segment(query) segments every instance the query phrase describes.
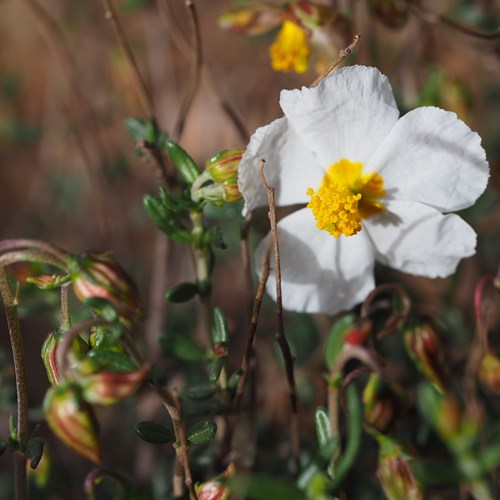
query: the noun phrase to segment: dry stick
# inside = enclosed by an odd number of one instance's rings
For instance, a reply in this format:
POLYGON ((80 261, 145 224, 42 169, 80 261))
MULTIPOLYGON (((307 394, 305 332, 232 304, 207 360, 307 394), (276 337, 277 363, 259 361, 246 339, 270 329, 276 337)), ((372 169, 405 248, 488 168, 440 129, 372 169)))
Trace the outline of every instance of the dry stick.
MULTIPOLYGON (((66 79, 73 91, 76 101, 76 109, 69 115, 83 116, 89 123, 88 130, 93 137, 96 149, 99 153, 101 163, 107 156, 102 140, 98 133, 97 121, 94 114, 83 93, 71 53, 68 48, 64 38, 55 21, 44 7, 36 0, 24 0, 32 12, 39 26, 40 31, 45 39, 47 44, 53 51, 58 59, 66 79)), ((105 191, 105 182, 98 166, 91 159, 91 155, 79 137, 75 124, 67 117, 72 129, 85 164, 92 174, 89 178, 91 185, 96 181, 99 191, 105 191)), ((99 215, 98 219, 103 236, 108 233, 110 225, 106 211, 100 197, 98 195, 96 207, 99 215)))
POLYGON ((237 412, 239 408, 241 401, 248 372, 253 351, 253 346, 262 302, 266 284, 270 273, 270 251, 267 251, 263 259, 262 266, 262 273, 254 303, 245 352, 242 361, 240 371, 241 375, 237 385, 236 391, 233 403, 233 411, 237 412))
MULTIPOLYGON (((172 6, 171 0, 157 0, 157 6, 159 10, 161 18, 168 32, 179 49, 188 57, 195 49, 186 35, 185 31, 179 29, 178 24, 172 21, 173 17, 172 6)), ((248 143, 249 134, 243 122, 239 117, 237 113, 230 103, 225 99, 216 83, 211 70, 205 60, 202 63, 205 70, 208 83, 217 96, 221 107, 228 117, 244 143, 248 143)))
POLYGON ((346 48, 340 51, 338 56, 336 60, 329 66, 327 70, 314 81, 310 86, 310 88, 316 87, 319 83, 331 74, 335 69, 347 56, 351 54, 358 43, 362 35, 358 34, 354 36, 353 40, 350 45, 346 48))
MULTIPOLYGON (((17 418, 16 431, 18 436, 18 440, 21 447, 25 447, 28 437, 28 400, 26 382, 26 376, 24 350, 17 311, 17 305, 16 300, 10 288, 4 266, 0 266, 0 292, 4 305, 9 333, 14 363, 16 390, 17 396, 17 418)), ((14 471, 15 477, 15 500, 23 500, 27 498, 27 489, 26 456, 24 451, 17 449, 15 452, 14 471)))
POLYGON ((201 71, 203 63, 203 57, 201 37, 199 22, 196 9, 193 0, 185 0, 185 5, 189 14, 190 19, 195 40, 195 68, 191 88, 184 101, 182 104, 178 119, 174 131, 174 137, 180 138, 183 132, 187 117, 192 106, 196 95, 198 91, 201 79, 201 71))
POLYGON ((291 428, 292 456, 294 464, 294 474, 298 474, 300 467, 300 438, 297 397, 296 395, 294 371, 293 372, 294 359, 288 342, 284 332, 281 281, 281 273, 279 247, 277 228, 275 202, 275 192, 274 188, 269 186, 264 175, 265 160, 261 159, 260 172, 262 181, 267 193, 269 206, 269 217, 273 242, 274 264, 274 268, 276 284, 276 296, 277 308, 278 330, 276 336, 276 340, 282 353, 285 363, 291 408, 291 428))
MULTIPOLYGON (((153 123, 155 129, 158 129, 158 125, 154 110, 153 100, 145 82, 142 76, 124 32, 123 28, 118 17, 111 0, 103 0, 105 11, 105 16, 111 23, 115 32, 118 42, 128 62, 129 66, 131 80, 134 86, 137 95, 141 103, 145 115, 149 117, 153 123)), ((151 150, 152 155, 155 160, 165 182, 168 186, 170 183, 170 177, 160 152, 155 148, 151 150)))

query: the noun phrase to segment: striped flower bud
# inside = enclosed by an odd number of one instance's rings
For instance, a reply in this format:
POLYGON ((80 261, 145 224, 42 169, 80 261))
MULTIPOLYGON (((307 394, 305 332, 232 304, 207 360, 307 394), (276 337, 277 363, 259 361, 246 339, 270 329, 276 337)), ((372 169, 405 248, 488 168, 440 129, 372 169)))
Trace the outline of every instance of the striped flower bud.
POLYGON ((229 497, 230 491, 225 485, 218 481, 218 479, 225 479, 234 477, 235 473, 235 466, 231 463, 223 473, 208 481, 196 487, 196 491, 198 500, 227 500, 229 497))
POLYGON ((47 374, 48 379, 51 385, 56 385, 60 382, 60 377, 57 365, 57 346, 58 344, 55 332, 51 332, 47 337, 42 346, 41 355, 47 374))
POLYGON ((87 253, 71 257, 69 264, 70 275, 75 293, 79 299, 85 302, 94 299, 102 299, 110 303, 115 309, 124 322, 136 322, 141 320, 144 315, 143 306, 139 296, 137 288, 125 271, 108 253, 87 253))
POLYGON ((44 410, 47 422, 52 430, 64 443, 89 460, 99 465, 102 461, 101 450, 97 435, 97 422, 92 408, 82 397, 80 388, 75 383, 63 383, 49 389, 44 400, 44 410))
POLYGON ((224 150, 217 153, 205 163, 205 170, 209 172, 213 180, 218 183, 229 181, 235 181, 237 178, 239 165, 243 154, 246 151, 243 149, 235 149, 231 150, 224 150))

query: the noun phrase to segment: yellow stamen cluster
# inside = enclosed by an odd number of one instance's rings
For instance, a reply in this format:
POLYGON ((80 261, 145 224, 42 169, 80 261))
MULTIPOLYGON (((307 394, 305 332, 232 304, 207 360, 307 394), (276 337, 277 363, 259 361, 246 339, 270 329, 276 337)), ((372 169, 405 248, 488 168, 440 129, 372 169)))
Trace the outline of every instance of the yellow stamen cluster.
POLYGON ((298 73, 303 73, 307 71, 310 52, 307 33, 298 25, 290 21, 286 20, 282 26, 275 41, 270 48, 271 63, 274 70, 283 72, 294 71, 298 73))
POLYGON ((307 194, 312 198, 306 207, 311 208, 320 230, 325 230, 336 238, 341 235, 350 236, 355 235, 363 228, 360 221, 386 209, 380 200, 385 194, 383 178, 378 174, 374 173, 362 175, 362 163, 354 163, 346 159, 343 159, 329 167, 320 187, 315 191, 308 187, 307 194))

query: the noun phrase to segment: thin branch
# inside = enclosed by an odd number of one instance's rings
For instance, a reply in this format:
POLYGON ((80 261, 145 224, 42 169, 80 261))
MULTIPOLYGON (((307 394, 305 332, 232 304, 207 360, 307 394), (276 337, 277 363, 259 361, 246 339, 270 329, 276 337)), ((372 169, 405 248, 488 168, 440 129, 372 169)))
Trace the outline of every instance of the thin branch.
POLYGON ((270 252, 268 251, 263 258, 262 267, 262 273, 254 303, 246 346, 243 358, 241 363, 240 374, 233 403, 233 411, 237 412, 239 408, 241 401, 249 368, 253 351, 253 346, 258 323, 259 316, 266 284, 270 273, 270 252))
POLYGON ((69 308, 69 285, 64 285, 60 287, 61 318, 61 329, 65 331, 71 328, 71 320, 69 308))
POLYGON ((330 75, 340 63, 342 63, 346 57, 347 57, 351 54, 358 43, 361 36, 358 34, 354 36, 353 40, 350 45, 346 48, 340 51, 338 56, 336 60, 328 67, 326 71, 315 80, 310 86, 310 88, 316 87, 319 83, 330 75))
POLYGON ((187 118, 194 101, 194 99, 198 91, 201 80, 201 72, 203 64, 203 57, 200 27, 196 9, 193 0, 185 0, 185 5, 189 15, 195 39, 195 64, 194 73, 190 90, 182 104, 178 119, 174 129, 174 137, 178 140, 182 135, 187 118))
POLYGON ((274 269, 276 284, 276 296, 277 308, 278 330, 276 336, 276 340, 282 353, 285 363, 291 408, 291 434, 292 456, 294 467, 294 473, 298 474, 300 467, 300 435, 297 398, 295 384, 294 369, 293 371, 294 359, 284 331, 281 282, 281 271, 276 217, 275 196, 275 192, 274 188, 269 186, 264 175, 265 160, 261 160, 260 171, 262 181, 267 193, 269 206, 269 217, 273 242, 274 264, 274 269))

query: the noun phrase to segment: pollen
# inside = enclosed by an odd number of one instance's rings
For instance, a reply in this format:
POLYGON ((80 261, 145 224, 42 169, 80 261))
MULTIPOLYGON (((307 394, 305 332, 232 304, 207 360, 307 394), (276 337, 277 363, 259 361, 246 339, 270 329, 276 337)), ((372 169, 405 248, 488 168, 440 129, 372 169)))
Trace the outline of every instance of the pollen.
POLYGON ((271 63, 274 70, 283 72, 294 71, 298 73, 303 73, 307 71, 310 51, 307 32, 302 28, 293 22, 286 20, 282 26, 275 41, 270 48, 271 63))
POLYGON ((312 198, 306 207, 311 208, 317 223, 318 229, 326 231, 334 237, 356 235, 362 228, 362 220, 370 217, 385 210, 385 207, 381 200, 385 195, 384 182, 382 177, 376 173, 363 174, 363 165, 359 162, 352 162, 346 159, 342 159, 329 167, 319 188, 315 192, 312 188, 308 188, 306 193, 312 198))

